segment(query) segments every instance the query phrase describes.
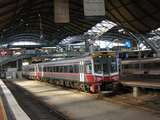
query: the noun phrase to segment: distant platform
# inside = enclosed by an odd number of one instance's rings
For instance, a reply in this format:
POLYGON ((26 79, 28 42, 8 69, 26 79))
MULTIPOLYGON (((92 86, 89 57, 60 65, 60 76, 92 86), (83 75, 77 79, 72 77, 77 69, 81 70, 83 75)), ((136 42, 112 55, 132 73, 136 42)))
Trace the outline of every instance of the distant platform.
POLYGON ((160 80, 121 80, 121 83, 126 86, 135 87, 148 88, 156 89, 160 89, 160 80))

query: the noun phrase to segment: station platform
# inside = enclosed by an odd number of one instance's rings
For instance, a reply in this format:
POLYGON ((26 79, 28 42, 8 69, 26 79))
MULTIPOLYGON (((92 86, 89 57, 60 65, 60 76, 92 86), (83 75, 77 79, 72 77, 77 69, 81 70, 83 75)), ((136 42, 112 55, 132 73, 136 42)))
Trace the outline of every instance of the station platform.
POLYGON ((5 108, 4 107, 3 100, 2 102, 2 97, 0 95, 0 120, 8 120, 5 108))
POLYGON ((121 83, 126 86, 137 87, 146 88, 159 89, 160 89, 160 80, 121 80, 121 83))
POLYGON ((160 80, 121 80, 121 84, 125 86, 132 87, 133 89, 133 95, 134 97, 138 97, 141 93, 140 89, 138 88, 142 88, 155 89, 159 89, 160 91, 160 80))
POLYGON ((49 105, 49 106, 54 108, 70 118, 74 120, 124 120, 159 120, 160 118, 159 116, 154 114, 151 112, 149 112, 137 109, 132 107, 120 105, 121 104, 112 103, 111 101, 107 101, 102 99, 97 99, 97 95, 93 94, 90 94, 71 89, 66 89, 46 83, 38 81, 24 80, 26 81, 14 81, 13 85, 14 84, 28 91, 38 98, 40 100, 44 102, 49 105))
POLYGON ((0 120, 31 120, 28 116, 22 109, 19 105, 14 97, 10 91, 1 79, 0 80, 0 120))

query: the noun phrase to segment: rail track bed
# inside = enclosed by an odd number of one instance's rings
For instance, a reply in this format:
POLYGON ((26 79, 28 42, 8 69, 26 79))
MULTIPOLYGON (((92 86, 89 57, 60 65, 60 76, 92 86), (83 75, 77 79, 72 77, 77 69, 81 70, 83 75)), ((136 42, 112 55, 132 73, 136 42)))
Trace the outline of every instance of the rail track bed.
POLYGON ((32 120, 69 120, 69 118, 68 118, 61 113, 57 111, 53 108, 52 108, 46 104, 39 100, 34 96, 30 93, 24 89, 11 82, 7 81, 4 81, 7 86, 11 91, 14 96, 21 107, 28 115, 32 120))

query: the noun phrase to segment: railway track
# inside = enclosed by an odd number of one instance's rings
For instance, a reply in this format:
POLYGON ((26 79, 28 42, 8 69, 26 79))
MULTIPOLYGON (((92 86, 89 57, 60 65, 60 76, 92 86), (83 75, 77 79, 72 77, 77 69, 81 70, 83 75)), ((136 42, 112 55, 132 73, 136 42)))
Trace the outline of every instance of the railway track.
POLYGON ((19 87, 13 83, 8 81, 5 81, 5 83, 12 93, 16 99, 19 104, 29 117, 33 120, 68 120, 70 119, 66 117, 66 116, 61 113, 57 111, 52 107, 47 105, 39 100, 37 99, 39 98, 37 98, 27 91, 19 87))

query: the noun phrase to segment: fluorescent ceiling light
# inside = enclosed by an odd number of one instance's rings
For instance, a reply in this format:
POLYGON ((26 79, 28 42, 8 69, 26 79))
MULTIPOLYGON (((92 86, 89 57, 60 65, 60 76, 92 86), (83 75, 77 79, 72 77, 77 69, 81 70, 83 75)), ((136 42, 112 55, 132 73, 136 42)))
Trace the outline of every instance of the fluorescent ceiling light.
POLYGON ((10 45, 17 46, 30 45, 42 45, 39 43, 28 41, 20 41, 18 42, 14 42, 10 45))

